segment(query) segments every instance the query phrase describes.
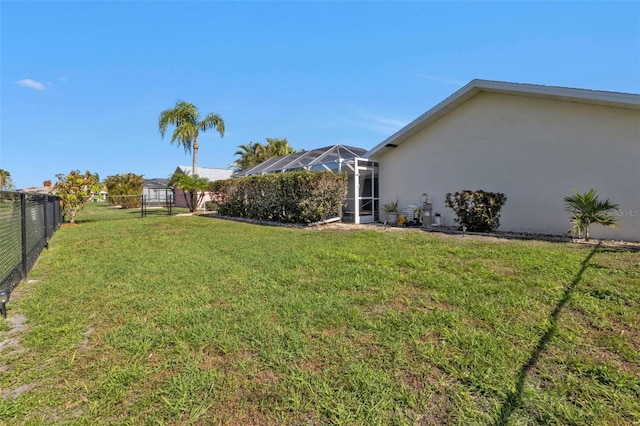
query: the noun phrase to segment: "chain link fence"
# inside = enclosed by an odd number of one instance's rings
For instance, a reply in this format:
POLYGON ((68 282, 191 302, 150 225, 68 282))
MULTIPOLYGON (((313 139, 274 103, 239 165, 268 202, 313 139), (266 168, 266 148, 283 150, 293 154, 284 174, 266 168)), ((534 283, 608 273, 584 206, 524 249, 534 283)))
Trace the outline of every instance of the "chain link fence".
POLYGON ((43 248, 47 246, 49 240, 53 234, 60 226, 63 220, 58 197, 44 194, 37 194, 9 191, 0 191, 0 290, 11 290, 24 278, 35 263, 43 248))

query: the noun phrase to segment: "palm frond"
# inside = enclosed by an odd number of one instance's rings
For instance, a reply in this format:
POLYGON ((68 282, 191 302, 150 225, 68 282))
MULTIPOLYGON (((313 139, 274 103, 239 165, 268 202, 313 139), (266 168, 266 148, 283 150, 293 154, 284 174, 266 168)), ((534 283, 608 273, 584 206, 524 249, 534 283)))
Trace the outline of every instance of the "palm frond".
POLYGON ((617 204, 612 203, 607 199, 603 201, 599 199, 595 189, 591 189, 585 193, 581 193, 574 189, 574 194, 564 198, 566 208, 572 215, 569 222, 573 225, 569 231, 580 239, 584 234, 584 238, 588 240, 590 235, 590 228, 591 224, 597 224, 613 228, 616 227, 617 218, 613 215, 609 214, 610 211, 618 208, 617 204))

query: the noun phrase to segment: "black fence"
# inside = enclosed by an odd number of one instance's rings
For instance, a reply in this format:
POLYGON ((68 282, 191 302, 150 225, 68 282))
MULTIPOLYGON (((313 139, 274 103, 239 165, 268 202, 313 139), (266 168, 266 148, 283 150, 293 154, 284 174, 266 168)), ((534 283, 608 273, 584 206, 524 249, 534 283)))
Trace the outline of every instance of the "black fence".
POLYGON ((60 226, 63 220, 58 197, 49 195, 9 191, 0 191, 0 290, 11 290, 24 278, 35 263, 43 248, 47 247, 48 242, 53 234, 60 226))
POLYGON ((141 196, 141 214, 143 218, 151 214, 159 215, 160 214, 172 215, 172 210, 175 206, 173 189, 145 189, 145 193, 141 196))

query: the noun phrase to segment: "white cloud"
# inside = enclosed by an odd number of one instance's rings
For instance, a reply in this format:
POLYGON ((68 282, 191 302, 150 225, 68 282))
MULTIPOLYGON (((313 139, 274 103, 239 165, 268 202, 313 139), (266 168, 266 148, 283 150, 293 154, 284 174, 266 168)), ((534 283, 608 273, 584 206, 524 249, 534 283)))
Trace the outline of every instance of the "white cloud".
POLYGON ((445 78, 441 77, 416 73, 416 76, 420 78, 436 82, 443 83, 454 86, 461 87, 468 83, 468 81, 464 81, 456 79, 444 77, 445 78))
POLYGON ((58 80, 61 82, 66 82, 68 81, 67 78, 66 78, 62 76, 57 78, 59 79, 58 80))
POLYGON ((24 79, 16 82, 18 85, 29 88, 37 90, 42 91, 46 89, 44 84, 30 79, 24 79))
POLYGON ((352 118, 347 118, 349 124, 368 129, 388 136, 394 133, 406 125, 408 121, 401 119, 373 114, 351 105, 345 105, 344 108, 346 111, 352 118))

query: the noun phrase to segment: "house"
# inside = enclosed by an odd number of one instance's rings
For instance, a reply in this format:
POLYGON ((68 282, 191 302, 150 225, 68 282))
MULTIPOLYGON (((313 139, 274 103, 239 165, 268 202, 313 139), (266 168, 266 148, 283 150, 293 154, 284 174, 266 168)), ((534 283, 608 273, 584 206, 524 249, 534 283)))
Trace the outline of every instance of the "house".
POLYGON ((33 194, 50 194, 53 188, 52 186, 43 186, 41 187, 30 187, 18 190, 19 192, 23 192, 33 194))
POLYGON ((444 225, 455 225, 453 211, 445 207, 445 194, 465 189, 503 192, 508 198, 502 210, 500 230, 564 235, 570 227, 563 199, 576 189, 582 192, 594 188, 601 197, 619 205, 619 209, 613 212, 618 218, 619 229, 592 226, 592 237, 640 241, 640 95, 632 94, 481 80, 474 80, 367 152, 364 157, 379 163, 379 193, 381 202, 399 200, 400 207, 410 204, 421 205, 425 193, 432 201, 432 212, 442 214, 444 225))
MULTIPOLYGON (((204 178, 210 181, 222 180, 230 178, 233 173, 233 170, 214 168, 197 167, 196 173, 199 177, 204 178)), ((188 207, 186 201, 184 194, 181 190, 174 188, 174 198, 176 207, 188 207)), ((192 174, 192 166, 185 166, 179 165, 176 169, 174 173, 180 173, 190 175, 192 174)), ((206 202, 211 200, 210 194, 206 193, 205 195, 197 207, 197 209, 203 209, 206 202)))
POLYGON ((161 178, 153 178, 149 179, 145 179, 143 183, 143 195, 146 204, 154 204, 165 205, 173 199, 173 190, 168 186, 169 179, 161 178))

